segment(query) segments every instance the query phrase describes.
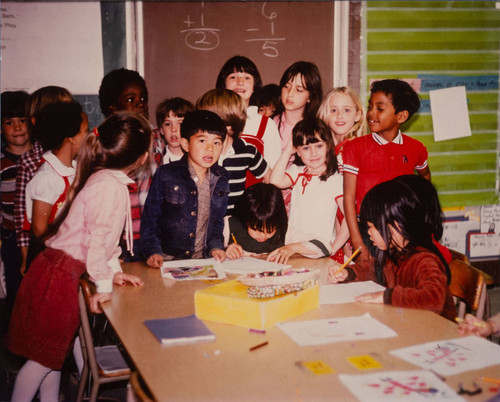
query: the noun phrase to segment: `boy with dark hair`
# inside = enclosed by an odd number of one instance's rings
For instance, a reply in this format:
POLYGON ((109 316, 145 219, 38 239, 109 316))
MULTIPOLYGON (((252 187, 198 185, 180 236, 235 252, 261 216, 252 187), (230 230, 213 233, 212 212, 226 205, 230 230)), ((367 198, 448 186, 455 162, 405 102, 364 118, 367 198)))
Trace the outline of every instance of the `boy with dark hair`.
POLYGON ((16 293, 22 278, 20 271, 21 263, 21 252, 17 245, 14 221, 14 200, 17 170, 16 164, 20 157, 32 147, 27 125, 26 106, 30 96, 26 93, 21 91, 12 92, 8 91, 1 94, 1 125, 2 147, 0 155, 0 189, 1 237, 1 255, 4 266, 8 309, 9 315, 13 305, 16 293))
POLYGON ((368 191, 379 183, 387 181, 404 174, 414 174, 415 169, 420 176, 430 180, 431 176, 427 161, 428 155, 426 147, 420 142, 400 132, 400 126, 404 123, 419 109, 420 103, 418 96, 408 83, 394 79, 373 82, 366 118, 372 134, 356 138, 345 145, 343 156, 344 160, 344 208, 354 250, 361 247, 363 259, 369 257, 369 253, 363 242, 358 225, 357 220, 363 198, 368 191))
POLYGON ((141 227, 141 251, 148 264, 153 267, 161 267, 164 259, 213 257, 221 261, 225 259, 223 232, 223 219, 226 212, 229 191, 228 172, 217 164, 227 132, 225 123, 214 113, 202 110, 190 113, 185 117, 181 127, 181 146, 186 153, 181 160, 169 163, 158 168, 153 179, 142 216, 141 227))
POLYGON ((194 107, 192 103, 182 98, 176 97, 174 98, 166 99, 157 106, 156 115, 157 126, 161 135, 162 135, 166 144, 162 153, 163 157, 159 165, 175 161, 181 159, 183 155, 183 151, 180 142, 181 138, 180 131, 180 126, 186 114, 194 111, 194 107))

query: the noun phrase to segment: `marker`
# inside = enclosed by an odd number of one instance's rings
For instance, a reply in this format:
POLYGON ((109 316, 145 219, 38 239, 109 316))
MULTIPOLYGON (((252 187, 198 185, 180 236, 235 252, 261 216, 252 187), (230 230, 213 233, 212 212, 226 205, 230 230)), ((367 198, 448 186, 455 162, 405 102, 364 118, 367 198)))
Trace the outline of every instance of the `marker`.
POLYGON ((234 243, 234 244, 238 245, 238 242, 237 242, 235 237, 233 233, 231 233, 232 239, 234 243))
MULTIPOLYGON (((469 324, 478 327, 485 327, 487 326, 483 323, 474 322, 469 324)), ((457 317, 456 316, 455 321, 460 324, 462 323, 465 323, 465 320, 461 318, 457 317)))
POLYGON ((265 332, 267 331, 258 329, 251 328, 250 327, 249 332, 251 332, 263 334, 267 333, 265 332))
POLYGON ((250 348, 249 347, 249 351, 253 351, 269 344, 268 343, 267 341, 265 342, 264 342, 260 344, 254 346, 250 348))
POLYGON ((497 384, 500 384, 500 379, 496 379, 485 377, 478 377, 478 381, 479 380, 486 382, 497 384))
POLYGON ((335 275, 342 271, 357 255, 361 250, 362 247, 360 246, 351 256, 335 273, 334 275, 335 275))

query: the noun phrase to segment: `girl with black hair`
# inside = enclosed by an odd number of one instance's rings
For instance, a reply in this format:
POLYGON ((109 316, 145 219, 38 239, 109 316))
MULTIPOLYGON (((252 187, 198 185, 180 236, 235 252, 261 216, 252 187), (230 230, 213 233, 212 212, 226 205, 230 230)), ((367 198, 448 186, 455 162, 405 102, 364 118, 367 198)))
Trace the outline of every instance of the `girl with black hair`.
MULTIPOLYGON (((418 197, 413 189, 399 180, 394 179, 375 186, 366 195, 362 202, 360 227, 364 242, 370 250, 374 260, 354 264, 339 272, 337 266, 331 266, 328 279, 331 283, 355 280, 373 280, 386 287, 385 291, 365 294, 356 298, 357 301, 368 303, 384 303, 399 307, 416 308, 431 310, 453 321, 457 315, 449 287, 451 275, 448 265, 433 240, 433 235, 442 233, 441 210, 434 205, 429 205, 438 198, 435 188, 430 198, 426 200, 418 197)), ((416 176, 414 180, 426 180, 416 176)))

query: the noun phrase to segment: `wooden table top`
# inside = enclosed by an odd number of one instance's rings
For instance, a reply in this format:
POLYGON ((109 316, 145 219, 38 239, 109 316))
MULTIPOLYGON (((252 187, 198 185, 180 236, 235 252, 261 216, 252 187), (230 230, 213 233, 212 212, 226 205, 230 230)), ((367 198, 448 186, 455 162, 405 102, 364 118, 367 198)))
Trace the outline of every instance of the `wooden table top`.
MULTIPOLYGON (((216 283, 205 281, 177 281, 161 278, 160 272, 141 263, 124 263, 124 271, 141 277, 145 283, 142 287, 114 287, 112 301, 103 305, 105 313, 116 331, 128 353, 156 399, 160 401, 172 400, 279 401, 357 400, 338 378, 338 374, 362 374, 345 358, 355 356, 369 355, 383 365, 380 371, 415 370, 420 368, 392 355, 388 351, 422 343, 458 337, 455 324, 429 311, 398 308, 390 306, 356 303, 326 305, 290 320, 299 321, 336 317, 357 316, 367 313, 397 332, 398 337, 354 342, 343 342, 313 346, 299 346, 276 326, 266 330, 265 334, 254 333, 245 328, 205 321, 206 325, 216 334, 217 340, 212 342, 173 346, 161 345, 144 324, 144 320, 185 316, 195 313, 194 292, 216 283), (296 363, 308 361, 323 361, 335 370, 333 374, 315 375, 296 363), (253 352, 248 348, 266 341, 268 345, 253 352)), ((469 389, 478 376, 500 378, 500 365, 448 377, 445 382, 456 391, 460 382, 469 389)), ((312 267, 320 269, 323 282, 326 277, 330 259, 313 260, 295 257, 291 262, 294 267, 312 267)), ((480 383, 484 393, 467 399, 482 401, 494 395, 490 390, 495 385, 480 383)))

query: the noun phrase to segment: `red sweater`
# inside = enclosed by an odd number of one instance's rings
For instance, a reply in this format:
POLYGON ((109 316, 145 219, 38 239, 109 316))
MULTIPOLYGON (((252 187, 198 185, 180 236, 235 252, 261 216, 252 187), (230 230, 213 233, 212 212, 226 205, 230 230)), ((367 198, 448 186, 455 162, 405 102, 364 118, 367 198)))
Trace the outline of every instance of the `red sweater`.
MULTIPOLYGON (((446 318, 454 321, 456 314, 456 308, 449 288, 447 284, 447 278, 445 268, 441 261, 435 254, 423 249, 417 249, 417 252, 406 258, 400 260, 398 266, 388 261, 384 267, 383 273, 388 286, 384 293, 384 303, 399 307, 426 309, 441 315, 446 318)), ((349 273, 348 279, 353 279, 357 281, 376 280, 375 268, 372 260, 351 265, 348 269, 349 273)))

